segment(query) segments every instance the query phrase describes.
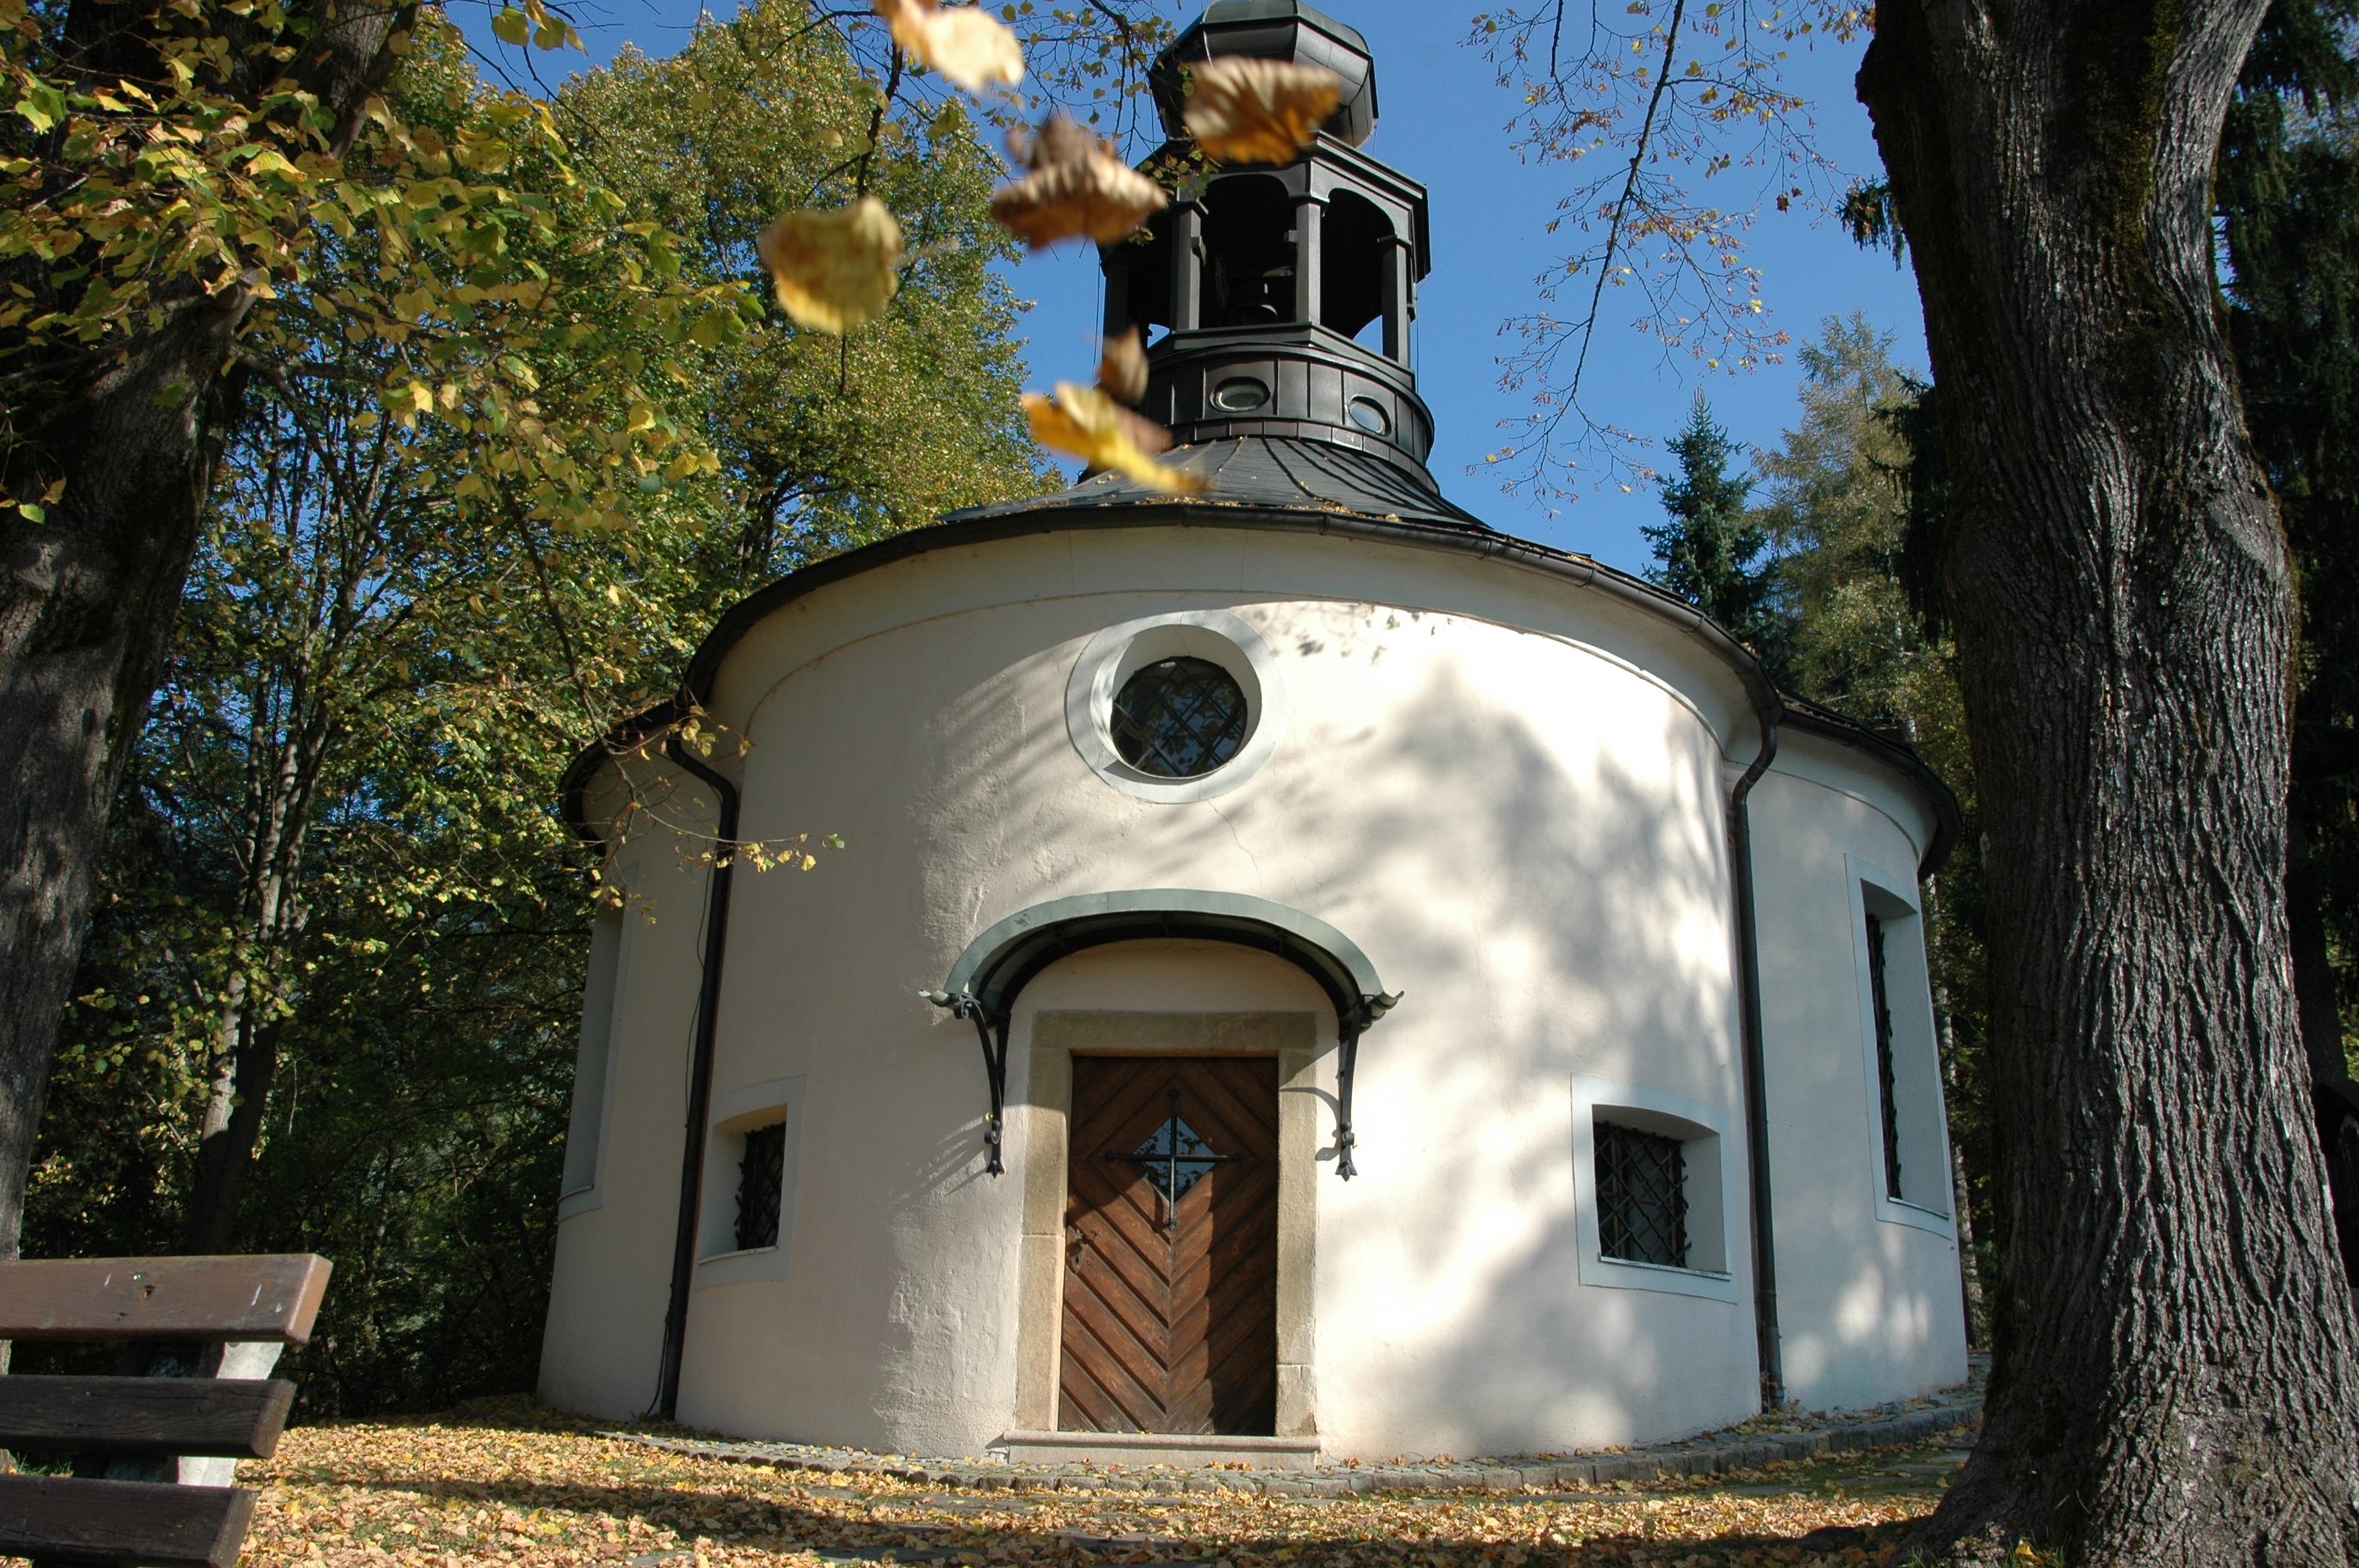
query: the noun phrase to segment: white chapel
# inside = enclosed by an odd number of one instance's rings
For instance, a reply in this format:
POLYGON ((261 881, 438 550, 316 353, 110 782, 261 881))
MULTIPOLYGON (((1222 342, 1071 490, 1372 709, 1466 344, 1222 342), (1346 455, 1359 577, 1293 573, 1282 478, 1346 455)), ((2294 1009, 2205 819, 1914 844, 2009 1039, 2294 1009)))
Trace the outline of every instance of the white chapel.
POLYGON ((604 914, 594 932, 539 1390, 553 1406, 618 1419, 652 1411, 721 1433, 950 1456, 1189 1435, 1329 1458, 1553 1452, 1669 1438, 1743 1421, 1771 1397, 1824 1409, 1911 1398, 1963 1380, 1967 1342, 1919 886, 1958 831, 1955 801, 1906 747, 1779 694, 1746 650, 1686 603, 1583 557, 1497 534, 1440 496, 1407 343, 1430 249, 1424 188, 1362 150, 1377 119, 1374 65, 1359 34, 1297 0, 1218 0, 1158 61, 1155 85, 1175 137, 1180 65, 1230 52, 1314 60, 1344 78, 1346 101, 1297 163, 1226 170, 1104 257, 1108 330, 1152 333, 1147 404, 1207 491, 1174 500, 1102 473, 1057 494, 962 513, 777 580, 723 616, 688 668, 679 701, 592 745, 568 777, 566 813, 652 913, 604 914), (841 832, 821 874, 760 874, 706 848, 841 832), (732 738, 710 756, 658 737, 692 705, 732 738))

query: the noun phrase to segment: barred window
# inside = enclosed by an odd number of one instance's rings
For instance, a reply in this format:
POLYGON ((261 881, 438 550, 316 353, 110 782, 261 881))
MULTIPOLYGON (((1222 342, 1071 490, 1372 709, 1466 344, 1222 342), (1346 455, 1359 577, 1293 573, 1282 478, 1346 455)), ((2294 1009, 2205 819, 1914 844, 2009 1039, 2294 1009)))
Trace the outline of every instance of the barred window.
POLYGON ((1690 1250, 1687 1223, 1685 1157, 1680 1141, 1599 1119, 1594 1125, 1594 1153, 1601 1250, 1605 1259, 1686 1268, 1690 1250))
POLYGON ((745 1135, 745 1152, 741 1162, 735 1241, 739 1251, 776 1246, 778 1239, 785 1153, 785 1123, 779 1122, 748 1130, 745 1135))
POLYGON ((1245 741, 1249 717, 1246 699, 1235 678, 1221 665, 1197 657, 1174 657, 1141 668, 1129 678, 1114 699, 1110 723, 1116 750, 1124 761, 1143 773, 1160 778, 1187 779, 1208 773, 1230 761, 1245 741))

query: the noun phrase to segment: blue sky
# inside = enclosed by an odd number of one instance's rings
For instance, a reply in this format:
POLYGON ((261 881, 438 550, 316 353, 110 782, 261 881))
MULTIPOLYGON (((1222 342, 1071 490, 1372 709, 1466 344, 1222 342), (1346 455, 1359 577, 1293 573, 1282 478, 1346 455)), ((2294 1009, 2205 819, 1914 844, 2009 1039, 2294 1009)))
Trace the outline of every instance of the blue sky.
MULTIPOLYGON (((1429 186, 1433 270, 1421 289, 1415 369, 1438 426, 1430 468, 1448 496, 1496 527, 1638 571, 1649 559, 1640 526, 1660 519, 1659 499, 1648 489, 1582 488, 1574 501, 1505 493, 1482 460, 1511 437, 1500 425, 1527 411, 1526 396, 1497 388, 1502 320, 1533 307, 1535 277, 1569 246, 1543 231, 1567 182, 1562 167, 1523 165, 1511 149, 1506 128, 1514 106, 1480 52, 1462 44, 1474 0, 1322 0, 1322 8, 1365 34, 1377 61, 1382 119, 1365 150, 1429 186)), ((1799 341, 1814 337, 1824 316, 1857 312, 1896 337, 1897 362, 1921 372, 1926 358, 1913 277, 1886 254, 1861 252, 1829 217, 1799 209, 1763 214, 1751 233, 1749 259, 1765 272, 1761 293, 1774 321, 1799 341)), ((1591 355, 1594 404, 1627 428, 1662 438, 1678 428, 1699 385, 1742 448, 1774 445, 1795 416, 1799 358, 1745 373, 1708 373, 1684 356, 1667 362, 1659 344, 1609 316, 1591 355)), ((1036 302, 1024 321, 1031 384, 1083 377, 1096 363, 1098 278, 1093 249, 1070 246, 1014 265, 1008 275, 1020 297, 1036 302)), ((1866 114, 1855 102, 1851 83, 1864 43, 1795 52, 1788 84, 1810 101, 1821 149, 1848 175, 1879 169, 1866 114)), ((589 0, 570 6, 594 61, 603 62, 626 40, 657 56, 679 48, 701 8, 693 0, 589 0)), ((500 54, 481 4, 451 7, 479 49, 500 54)), ((1750 194, 1745 187, 1726 193, 1731 206, 1750 194)))

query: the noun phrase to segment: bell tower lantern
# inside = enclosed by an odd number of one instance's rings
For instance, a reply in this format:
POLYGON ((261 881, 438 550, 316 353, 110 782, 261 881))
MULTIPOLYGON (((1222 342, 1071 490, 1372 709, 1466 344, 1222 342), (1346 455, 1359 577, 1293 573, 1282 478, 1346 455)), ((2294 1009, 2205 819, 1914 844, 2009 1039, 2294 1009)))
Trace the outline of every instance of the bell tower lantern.
POLYGON ((1179 197, 1143 232, 1102 250, 1109 336, 1136 325, 1148 341, 1149 389, 1142 409, 1186 445, 1245 436, 1286 438, 1352 447, 1400 467, 1426 487, 1433 426, 1408 364, 1417 283, 1430 271, 1426 189, 1360 150, 1376 126, 1377 101, 1373 59, 1361 34, 1299 0, 1218 0, 1155 61, 1149 80, 1169 140, 1146 164, 1151 173, 1180 172, 1179 197), (1205 165, 1181 123, 1190 65, 1225 55, 1260 56, 1326 68, 1342 81, 1341 102, 1310 146, 1287 165, 1205 165))

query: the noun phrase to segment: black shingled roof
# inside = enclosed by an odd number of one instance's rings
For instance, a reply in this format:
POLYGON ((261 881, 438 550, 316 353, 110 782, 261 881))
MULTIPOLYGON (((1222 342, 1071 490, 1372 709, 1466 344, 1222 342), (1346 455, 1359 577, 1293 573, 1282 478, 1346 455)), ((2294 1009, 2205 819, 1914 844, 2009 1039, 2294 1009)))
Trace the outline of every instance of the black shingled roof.
POLYGON ((1391 460, 1332 442, 1246 435, 1178 448, 1162 460, 1207 479, 1207 490, 1181 499, 1165 495, 1117 473, 1099 473, 1059 492, 954 512, 942 520, 949 523, 1049 511, 1067 512, 1182 501, 1189 504, 1251 506, 1259 509, 1349 514, 1460 528, 1484 535, 1495 532, 1391 460))

